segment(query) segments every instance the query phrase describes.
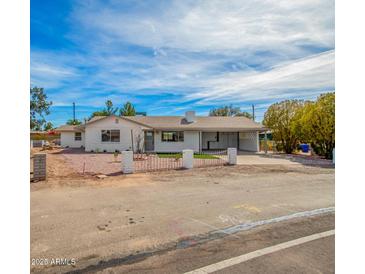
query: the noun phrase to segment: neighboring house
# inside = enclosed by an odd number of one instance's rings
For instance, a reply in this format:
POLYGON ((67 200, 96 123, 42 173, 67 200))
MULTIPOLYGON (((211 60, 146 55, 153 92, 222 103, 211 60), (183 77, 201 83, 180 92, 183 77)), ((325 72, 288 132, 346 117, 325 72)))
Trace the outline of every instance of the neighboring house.
POLYGON ((83 125, 75 126, 64 125, 55 130, 61 134, 61 146, 77 148, 84 147, 86 151, 105 151, 110 152, 126 150, 160 152, 180 152, 184 149, 192 149, 195 151, 225 149, 229 147, 234 147, 240 150, 259 152, 259 133, 267 129, 263 126, 245 117, 230 117, 208 116, 209 117, 195 116, 195 111, 189 111, 183 116, 98 116, 94 117, 83 125))

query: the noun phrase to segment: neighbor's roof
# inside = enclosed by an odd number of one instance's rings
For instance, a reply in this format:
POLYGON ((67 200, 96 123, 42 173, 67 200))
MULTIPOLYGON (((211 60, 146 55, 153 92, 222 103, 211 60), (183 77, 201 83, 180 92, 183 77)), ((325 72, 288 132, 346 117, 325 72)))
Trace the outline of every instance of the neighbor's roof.
POLYGON ((63 125, 55 129, 56 132, 70 132, 79 131, 83 131, 84 129, 82 125, 63 125))
POLYGON ((240 130, 262 130, 266 128, 264 126, 249 119, 245 117, 233 117, 211 116, 196 116, 194 122, 188 123, 184 116, 130 116, 124 117, 128 120, 134 121, 148 126, 152 128, 162 130, 166 129, 203 130, 208 130, 212 131, 217 130, 225 130, 229 131, 240 130))
MULTIPOLYGON (((233 131, 265 130, 268 129, 259 123, 257 123, 248 118, 240 116, 240 117, 207 116, 196 116, 194 122, 188 123, 184 116, 121 116, 123 117, 114 116, 139 124, 148 128, 162 130, 199 130, 214 131, 218 130, 233 131)), ((73 126, 67 125, 62 126, 56 129, 56 131, 77 131, 84 130, 85 126, 108 117, 110 116, 95 116, 86 123, 86 125, 73 126)))

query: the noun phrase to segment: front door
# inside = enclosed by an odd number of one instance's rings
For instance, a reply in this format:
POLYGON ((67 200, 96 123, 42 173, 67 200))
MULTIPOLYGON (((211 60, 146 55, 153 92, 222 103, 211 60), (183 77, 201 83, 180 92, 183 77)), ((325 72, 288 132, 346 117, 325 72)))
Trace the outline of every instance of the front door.
POLYGON ((145 137, 144 135, 145 145, 145 151, 154 151, 154 132, 152 131, 145 131, 145 137))

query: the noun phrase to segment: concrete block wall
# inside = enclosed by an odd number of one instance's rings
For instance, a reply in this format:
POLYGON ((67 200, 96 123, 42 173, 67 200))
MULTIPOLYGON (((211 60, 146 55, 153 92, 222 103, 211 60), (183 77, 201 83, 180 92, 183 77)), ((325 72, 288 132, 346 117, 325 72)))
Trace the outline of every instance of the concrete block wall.
POLYGON ((46 178, 46 154, 44 153, 36 153, 38 154, 34 154, 33 163, 33 176, 34 180, 45 180, 46 178))
POLYGON ((125 174, 133 173, 134 171, 133 155, 133 151, 122 151, 122 172, 125 174))
POLYGON ((237 149, 235 148, 229 148, 227 149, 228 159, 228 164, 232 165, 236 165, 237 163, 237 149))
POLYGON ((193 168, 194 156, 194 151, 190 149, 185 149, 187 150, 183 150, 183 167, 187 169, 191 169, 193 168))

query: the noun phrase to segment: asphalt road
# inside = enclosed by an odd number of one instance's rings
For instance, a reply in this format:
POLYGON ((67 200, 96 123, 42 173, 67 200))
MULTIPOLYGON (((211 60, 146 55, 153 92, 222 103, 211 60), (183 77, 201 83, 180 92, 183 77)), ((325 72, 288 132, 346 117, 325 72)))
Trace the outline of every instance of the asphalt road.
MULTIPOLYGON (((112 260, 103 264, 90 266, 79 271, 89 273, 182 273, 193 271, 202 267, 268 247, 318 233, 334 229, 334 214, 325 214, 319 216, 292 220, 261 227, 192 246, 159 253, 148 256, 132 257, 124 261, 112 260)), ((335 268, 335 241, 334 236, 328 236, 289 248, 258 257, 236 265, 231 266, 212 273, 278 273, 334 273, 335 268)))

